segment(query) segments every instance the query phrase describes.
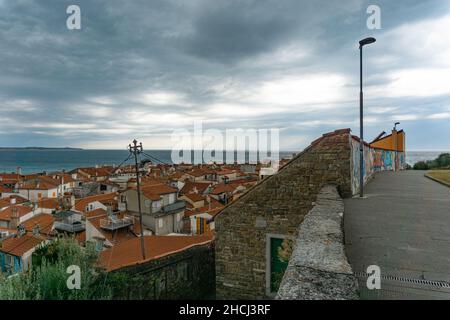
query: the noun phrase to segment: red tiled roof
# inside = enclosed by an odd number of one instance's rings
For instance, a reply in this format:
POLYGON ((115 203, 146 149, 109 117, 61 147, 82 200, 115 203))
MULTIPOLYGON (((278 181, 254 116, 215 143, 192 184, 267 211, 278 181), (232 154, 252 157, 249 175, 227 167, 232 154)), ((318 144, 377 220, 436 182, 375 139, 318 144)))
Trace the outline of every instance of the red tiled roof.
POLYGON ((149 192, 153 194, 160 195, 179 192, 178 191, 178 189, 172 187, 164 184, 159 184, 155 185, 143 185, 142 188, 143 191, 149 192))
POLYGON ((205 171, 201 169, 193 169, 192 171, 185 173, 187 174, 194 177, 199 177, 205 175, 205 171))
MULTIPOLYGON (((138 219, 134 219, 133 232, 132 232, 127 228, 120 229, 116 231, 109 231, 101 228, 100 221, 107 218, 107 212, 102 209, 97 209, 86 214, 86 218, 105 238, 111 242, 116 245, 125 241, 136 238, 136 234, 140 233, 140 227, 138 219)), ((116 218, 121 219, 124 217, 124 214, 118 214, 116 218)))
POLYGON ((11 199, 15 199, 16 200, 16 204, 20 204, 30 201, 18 195, 11 195, 11 196, 6 198, 0 199, 0 209, 3 208, 7 207, 11 205, 11 199))
POLYGON ((218 175, 224 175, 231 174, 236 172, 235 170, 227 169, 223 169, 217 172, 218 175))
POLYGON ((27 252, 35 247, 39 244, 45 240, 39 236, 35 236, 28 233, 18 238, 9 238, 5 239, 2 243, 2 248, 1 246, 0 251, 6 253, 16 256, 20 257, 27 252))
POLYGON ((114 170, 115 169, 111 166, 104 166, 106 167, 101 167, 97 168, 93 167, 81 168, 79 168, 76 170, 87 174, 90 176, 99 177, 109 176, 107 175, 111 174, 114 170))
POLYGON ((7 221, 11 221, 11 220, 13 209, 17 209, 17 211, 19 218, 31 212, 32 210, 32 208, 28 206, 22 205, 14 205, 0 211, 0 220, 7 221))
POLYGON ((52 182, 45 180, 47 179, 37 179, 33 181, 28 181, 24 183, 19 185, 19 189, 30 190, 47 190, 54 189, 58 188, 58 184, 50 183, 52 182))
POLYGON ((194 193, 194 189, 195 191, 196 189, 199 194, 204 193, 204 191, 212 184, 208 182, 193 182, 187 181, 183 187, 180 192, 181 193, 186 195, 187 194, 194 193))
POLYGON ((83 232, 76 233, 75 238, 76 241, 80 244, 84 244, 86 241, 86 231, 81 231, 83 232))
POLYGON ((22 177, 19 174, 15 173, 0 173, 0 181, 4 182, 6 180, 17 181, 22 177))
POLYGON ((189 194, 183 195, 186 197, 190 199, 191 201, 196 202, 200 201, 205 200, 205 197, 199 194, 191 193, 193 194, 189 194))
POLYGON ((112 203, 114 204, 118 202, 118 197, 117 193, 113 192, 114 193, 111 193, 96 195, 83 198, 76 200, 75 207, 76 211, 84 212, 87 205, 91 203, 96 201, 100 202, 104 204, 108 204, 112 203))
POLYGON ((26 230, 27 231, 32 232, 33 229, 35 225, 39 225, 41 234, 49 235, 51 233, 53 226, 54 221, 54 217, 50 214, 40 214, 24 222, 23 225, 26 230))
POLYGON ((198 236, 145 236, 144 238, 146 259, 142 259, 140 243, 140 238, 133 239, 114 246, 114 248, 103 251, 100 255, 100 265, 104 267, 109 271, 118 269, 129 266, 140 264, 182 251, 195 246, 204 245, 210 243, 215 236, 211 233, 198 236))
POLYGON ((0 185, 0 193, 12 193, 13 189, 12 188, 8 188, 1 184, 0 185))
POLYGON ((207 213, 214 217, 217 213, 221 211, 225 206, 221 203, 213 198, 210 198, 210 203, 206 204, 205 206, 188 211, 185 212, 185 216, 188 217, 204 213, 207 213))
POLYGON ((59 205, 58 199, 52 198, 43 198, 36 202, 39 208, 52 209, 56 209, 60 206, 59 205))
POLYGON ((236 189, 228 184, 221 183, 221 184, 216 185, 212 191, 211 194, 216 195, 227 192, 232 192, 236 189))

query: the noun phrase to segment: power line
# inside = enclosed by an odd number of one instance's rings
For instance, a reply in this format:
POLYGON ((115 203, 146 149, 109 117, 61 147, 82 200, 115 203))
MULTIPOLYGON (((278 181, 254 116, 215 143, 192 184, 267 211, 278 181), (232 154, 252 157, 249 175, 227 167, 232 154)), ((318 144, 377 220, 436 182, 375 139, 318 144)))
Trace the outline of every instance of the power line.
POLYGON ((156 161, 162 163, 160 164, 168 165, 172 165, 168 163, 159 159, 156 157, 148 154, 142 151, 142 154, 148 157, 149 158, 154 159, 156 161))

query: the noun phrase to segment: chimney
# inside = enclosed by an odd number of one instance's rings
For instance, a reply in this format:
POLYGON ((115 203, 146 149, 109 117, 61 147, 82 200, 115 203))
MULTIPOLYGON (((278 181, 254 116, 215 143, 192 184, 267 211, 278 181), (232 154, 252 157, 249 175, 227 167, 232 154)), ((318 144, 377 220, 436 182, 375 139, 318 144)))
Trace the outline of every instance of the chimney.
POLYGON ((19 215, 18 208, 16 207, 12 207, 11 210, 11 216, 10 225, 10 229, 14 229, 18 227, 19 225, 19 215))
POLYGON ((18 175, 22 175, 22 169, 19 165, 16 169, 16 171, 18 175))
POLYGON ((40 226, 39 224, 35 224, 32 230, 33 235, 37 236, 38 235, 40 234, 40 226))
POLYGON ((10 199, 10 203, 11 205, 15 205, 16 203, 16 198, 12 197, 10 199))
POLYGON ((26 231, 23 225, 21 224, 17 226, 18 233, 18 237, 20 237, 26 234, 26 231))

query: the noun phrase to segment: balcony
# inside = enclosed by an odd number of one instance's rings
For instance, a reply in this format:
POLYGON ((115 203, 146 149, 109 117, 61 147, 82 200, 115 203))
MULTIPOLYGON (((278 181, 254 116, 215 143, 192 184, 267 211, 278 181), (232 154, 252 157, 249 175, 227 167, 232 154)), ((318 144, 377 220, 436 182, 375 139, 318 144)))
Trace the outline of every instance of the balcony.
POLYGON ((134 225, 134 217, 129 215, 125 215, 122 219, 120 219, 113 215, 112 215, 108 217, 108 218, 100 220, 100 228, 112 231, 130 226, 130 225, 134 225))
POLYGON ((73 233, 80 232, 85 230, 85 222, 81 221, 76 221, 64 220, 62 221, 55 221, 54 224, 54 228, 60 231, 64 231, 66 232, 73 233))
POLYGON ((180 200, 178 200, 173 203, 165 206, 163 206, 161 211, 165 213, 174 213, 182 210, 185 209, 186 205, 184 201, 180 200))

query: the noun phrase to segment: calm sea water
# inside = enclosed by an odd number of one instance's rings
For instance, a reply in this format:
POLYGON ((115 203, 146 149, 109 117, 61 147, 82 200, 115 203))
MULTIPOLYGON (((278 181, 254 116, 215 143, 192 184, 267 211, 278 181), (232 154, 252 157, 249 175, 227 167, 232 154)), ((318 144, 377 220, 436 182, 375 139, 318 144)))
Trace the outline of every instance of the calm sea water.
MULTIPOLYGON (((127 150, 89 150, 53 149, 42 150, 18 149, 12 150, 2 149, 0 152, 0 172, 15 172, 17 167, 21 167, 23 173, 51 172, 64 170, 68 171, 78 167, 86 167, 98 165, 119 165, 128 157, 129 153, 127 150)), ((146 153, 166 163, 172 163, 171 156, 171 150, 145 150, 146 153)), ((292 157, 292 152, 280 152, 280 157, 285 158, 292 157)), ((127 163, 131 164, 133 160, 129 160, 127 163)), ((148 158, 143 155, 141 159, 148 158)))
MULTIPOLYGON (((48 172, 64 170, 68 171, 78 167, 83 167, 99 165, 108 165, 119 164, 128 157, 129 153, 125 150, 72 150, 68 149, 54 150, 31 150, 22 149, 18 150, 0 150, 0 172, 15 172, 17 167, 21 167, 23 173, 31 173, 47 171, 48 172)), ((407 152, 406 161, 412 165, 418 161, 435 159, 441 152, 429 152, 413 151, 407 152)), ((171 163, 171 150, 147 150, 146 153, 166 163, 171 163)), ((288 158, 292 156, 293 152, 280 152, 280 158, 288 158)))

